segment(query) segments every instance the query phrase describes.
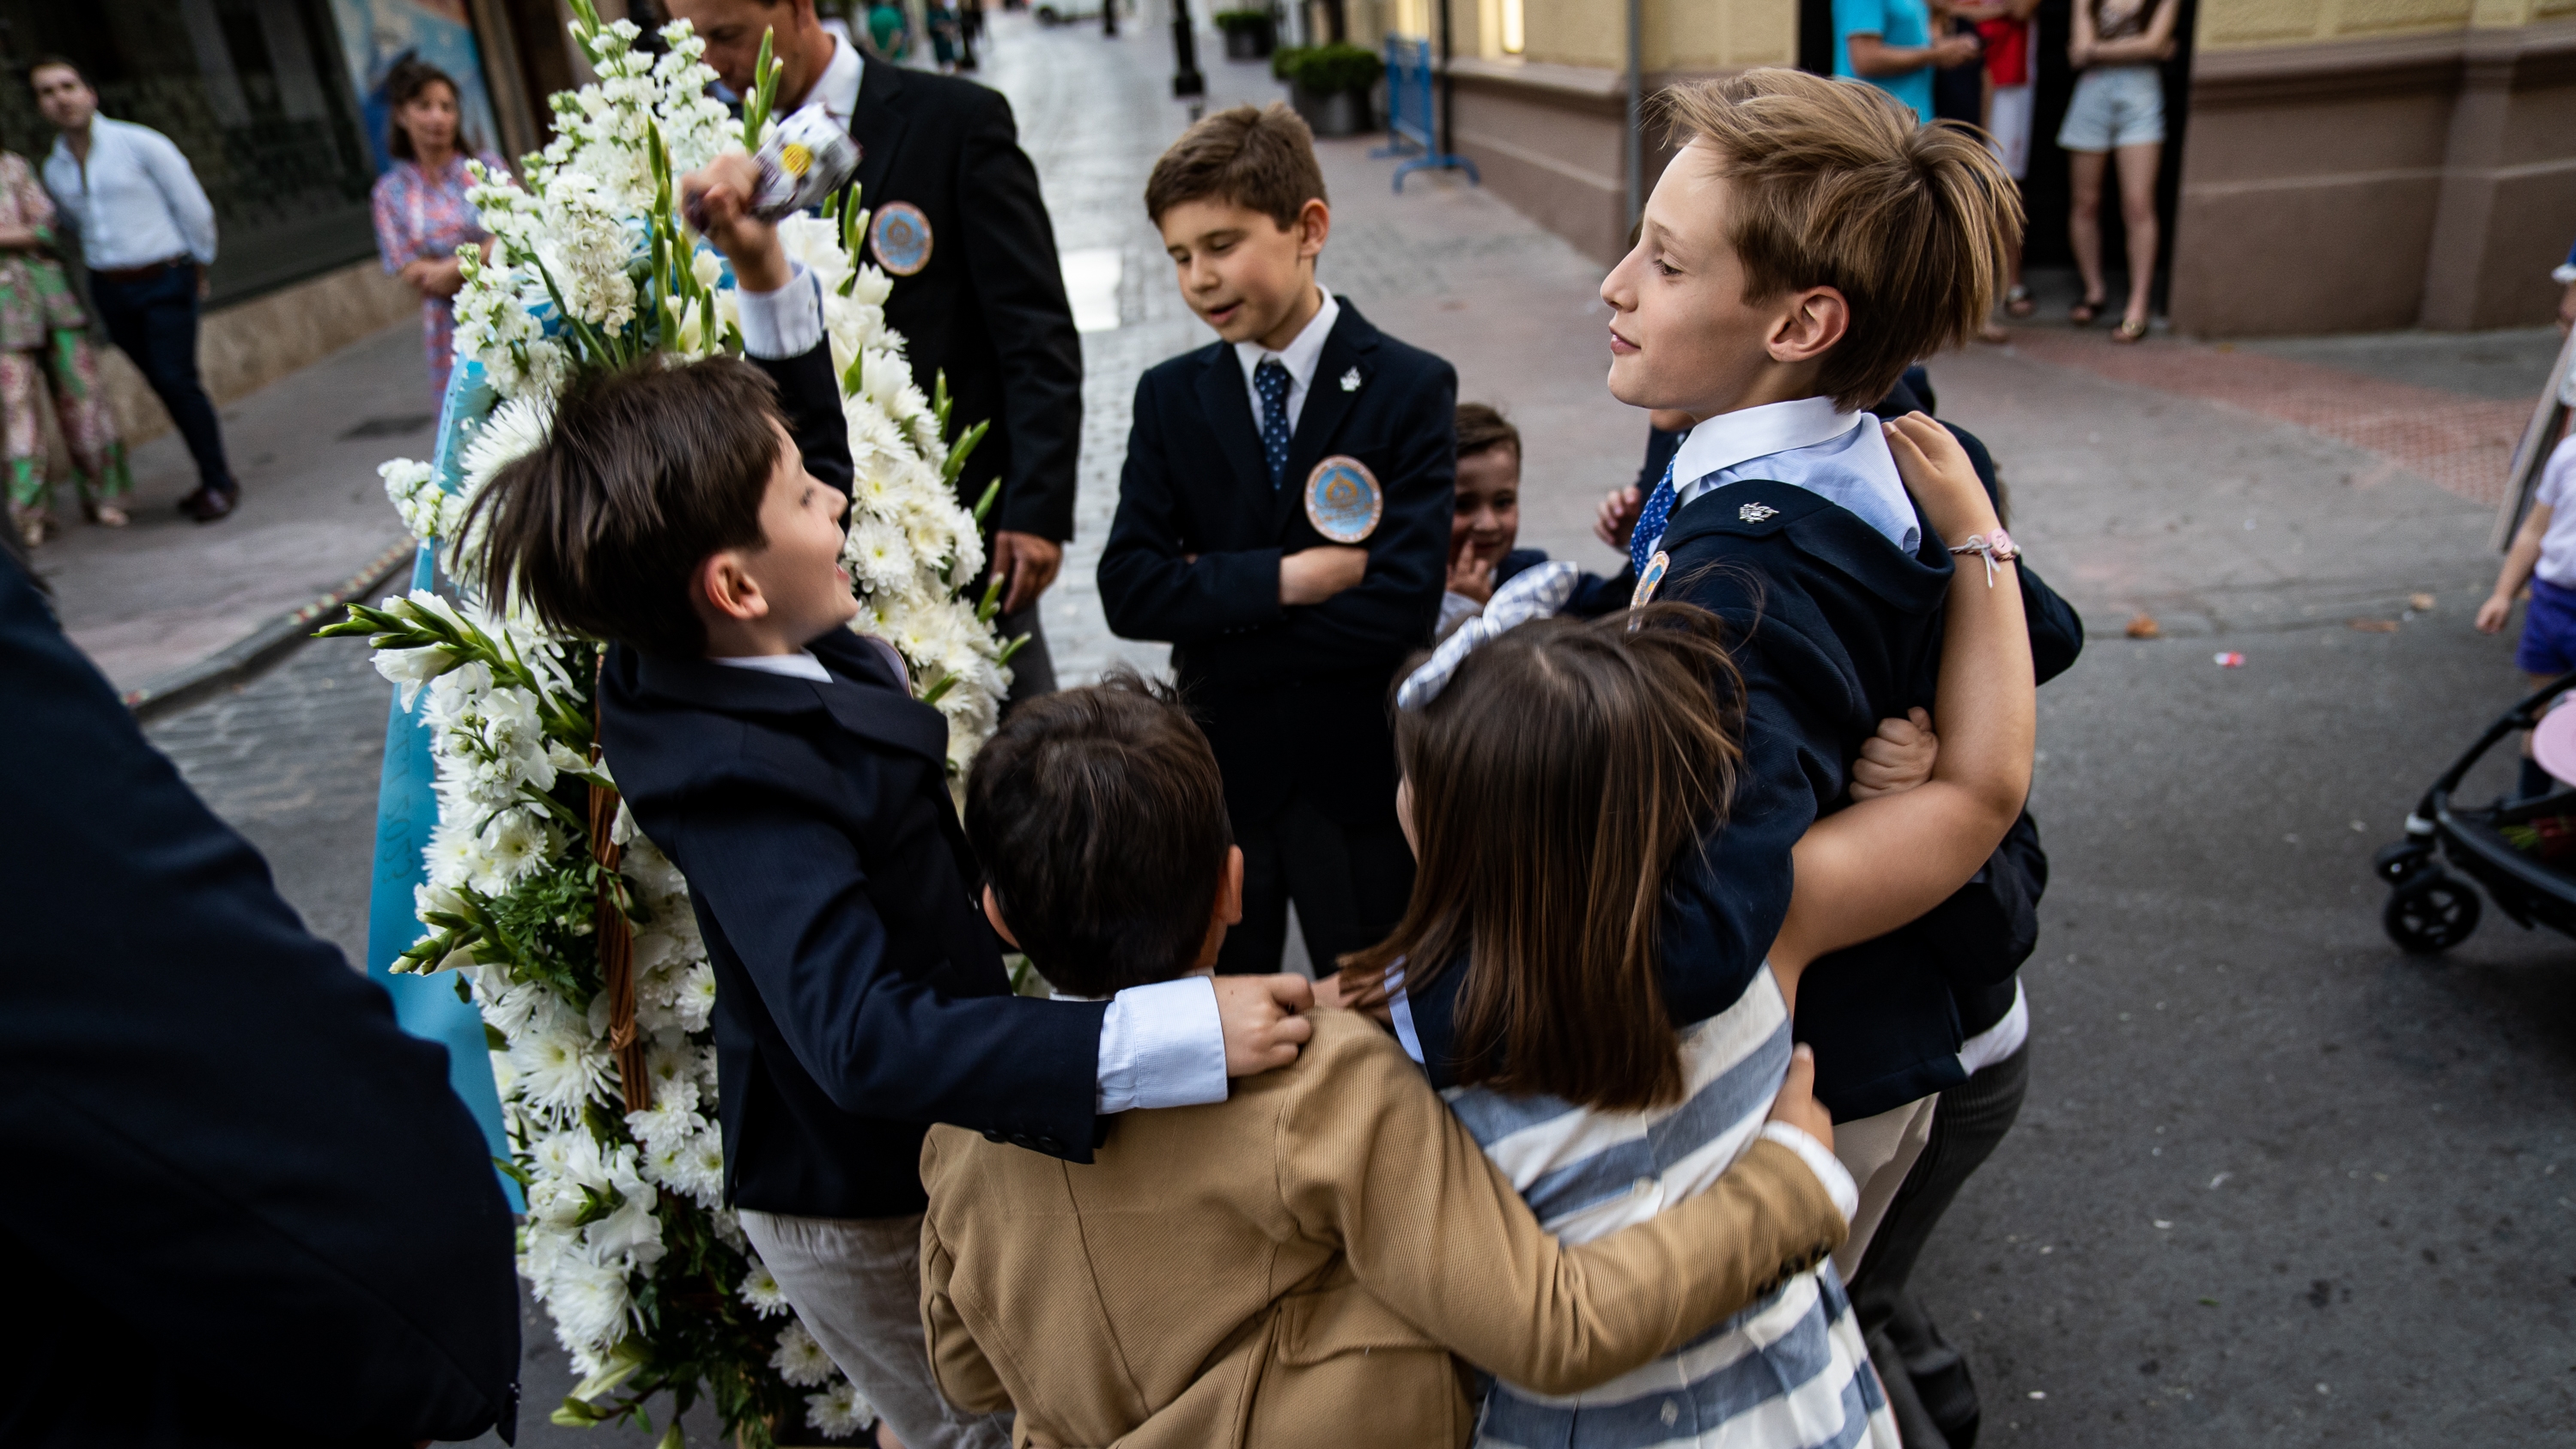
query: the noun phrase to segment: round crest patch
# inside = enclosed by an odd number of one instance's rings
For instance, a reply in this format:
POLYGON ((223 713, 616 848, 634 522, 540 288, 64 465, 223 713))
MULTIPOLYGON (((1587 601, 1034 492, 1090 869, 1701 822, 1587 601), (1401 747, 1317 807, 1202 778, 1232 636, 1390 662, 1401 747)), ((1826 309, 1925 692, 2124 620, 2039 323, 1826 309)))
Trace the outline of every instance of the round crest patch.
POLYGON ((1383 499, 1379 484, 1365 464, 1347 455, 1334 455, 1319 462, 1310 474, 1305 489, 1305 509, 1310 522, 1323 537, 1337 544, 1359 544, 1371 535, 1382 517, 1383 499))
POLYGON ((881 266, 891 275, 907 277, 919 273, 931 258, 934 239, 930 224, 919 208, 907 202, 891 202, 877 208, 870 226, 870 246, 881 266))
POLYGON ((1669 563, 1668 554, 1659 550, 1649 561, 1644 572, 1640 576, 1632 595, 1631 608, 1640 607, 1651 602, 1668 571, 1669 563))

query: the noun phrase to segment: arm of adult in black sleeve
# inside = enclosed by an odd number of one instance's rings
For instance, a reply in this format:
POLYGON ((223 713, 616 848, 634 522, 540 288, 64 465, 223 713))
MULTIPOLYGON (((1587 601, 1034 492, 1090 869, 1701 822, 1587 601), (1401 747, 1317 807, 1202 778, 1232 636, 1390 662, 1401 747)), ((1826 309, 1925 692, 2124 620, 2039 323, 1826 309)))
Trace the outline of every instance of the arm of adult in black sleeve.
POLYGON ((985 327, 995 347, 1002 378, 1003 415, 992 424, 1009 438, 1009 468, 991 523, 999 529, 1061 542, 1073 537, 1081 421, 1082 355, 1062 276, 1056 245, 1033 165, 1017 142, 1015 124, 1007 100, 989 91, 990 102, 963 141, 957 195, 967 221, 963 241, 985 327))
POLYGON ((841 1110, 892 1120, 924 1121, 1053 1140, 1072 1161, 1089 1161, 1097 1101, 1099 1039, 1108 1004, 1043 1001, 1009 995, 953 996, 891 967, 886 926, 870 899, 866 867, 851 837, 786 781, 736 778, 671 812, 674 858, 754 981, 764 1007, 808 1075, 841 1110))
MULTIPOLYGON (((788 431, 801 456, 810 475, 849 496, 853 485, 854 470, 846 415, 827 336, 801 354, 780 360, 750 356, 746 359, 771 378, 777 388, 788 431)), ((796 285, 813 285, 800 277, 796 285)))
POLYGON ((1281 616, 1278 547, 1230 551, 1194 550, 1166 449, 1167 429, 1161 417, 1161 378, 1151 372, 1139 381, 1121 479, 1119 504, 1096 572, 1104 613, 1113 632, 1120 637, 1185 645, 1275 624, 1281 616))
POLYGON ((477 1124, 449 1089, 447 1053, 398 1029, 386 996, 301 925, 255 851, 209 812, 148 742, 105 680, 71 647, 15 562, 0 558, 0 694, 11 700, 12 748, 0 757, 0 879, 10 882, 9 946, 0 952, 0 1153, 18 1190, 0 1193, 0 1239, 20 1272, 78 1284, 79 1301, 0 1368, 1 1438, 23 1443, 41 1418, 66 1442, 110 1442, 65 1421, 90 1414, 131 1432, 150 1419, 158 1442, 385 1445, 470 1437, 514 1424, 520 1328, 510 1218, 477 1124), (79 1318, 107 1319, 125 1363, 149 1365, 86 1396, 77 1388, 103 1340, 61 1330, 79 1318))

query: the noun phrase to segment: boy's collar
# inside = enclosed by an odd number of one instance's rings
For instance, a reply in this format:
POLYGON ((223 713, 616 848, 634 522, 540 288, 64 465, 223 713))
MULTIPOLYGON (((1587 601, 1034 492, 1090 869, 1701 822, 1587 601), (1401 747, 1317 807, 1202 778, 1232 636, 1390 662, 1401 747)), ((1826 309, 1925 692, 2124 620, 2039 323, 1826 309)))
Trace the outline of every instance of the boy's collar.
POLYGON ((822 683, 832 682, 830 672, 810 650, 799 650, 789 654, 724 657, 710 656, 709 662, 718 665, 822 683))
POLYGON ((1820 396, 1762 405, 1719 414, 1697 423, 1687 434, 1674 455, 1672 469, 1677 486, 1758 458, 1833 441, 1861 424, 1864 413, 1836 411, 1832 399, 1820 396))

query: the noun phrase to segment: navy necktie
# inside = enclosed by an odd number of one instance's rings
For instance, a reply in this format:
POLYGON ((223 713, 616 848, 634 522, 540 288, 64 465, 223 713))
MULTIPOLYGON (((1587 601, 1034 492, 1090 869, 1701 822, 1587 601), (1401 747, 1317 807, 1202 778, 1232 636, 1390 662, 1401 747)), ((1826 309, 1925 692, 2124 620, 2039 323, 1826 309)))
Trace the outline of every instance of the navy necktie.
POLYGON ((1665 531, 1676 497, 1673 464, 1668 462, 1666 471, 1647 500, 1633 529, 1630 550, 1636 577, 1642 579, 1656 543, 1665 531))
POLYGON ((1287 401, 1291 386, 1291 375, 1279 359, 1269 356, 1255 367, 1253 382, 1261 402, 1261 442, 1270 479, 1275 490, 1282 485, 1288 457, 1291 430, 1287 416, 1287 401))

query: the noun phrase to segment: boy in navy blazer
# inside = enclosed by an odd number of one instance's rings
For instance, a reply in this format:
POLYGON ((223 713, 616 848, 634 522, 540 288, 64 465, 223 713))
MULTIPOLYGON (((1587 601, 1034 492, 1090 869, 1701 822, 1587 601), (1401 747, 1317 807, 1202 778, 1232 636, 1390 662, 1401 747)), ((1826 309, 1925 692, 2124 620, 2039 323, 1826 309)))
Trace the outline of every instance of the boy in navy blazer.
POLYGON ((1154 167, 1145 200, 1174 260, 1183 297, 1221 340, 1158 365, 1139 381, 1116 518, 1097 572, 1107 620, 1120 637, 1171 641, 1178 677, 1221 763, 1230 815, 1245 856, 1244 921, 1226 940, 1220 973, 1277 971, 1291 900, 1314 968, 1384 937, 1405 910, 1414 868, 1391 804, 1396 783, 1385 695, 1398 664, 1429 641, 1442 596, 1452 500, 1455 372, 1445 361, 1387 336, 1314 281, 1331 218, 1307 125, 1277 104, 1220 111, 1191 126, 1154 167))
POLYGON ((489 511, 486 576, 496 597, 516 591, 553 627, 615 641, 601 674, 600 715, 605 756, 640 827, 684 872, 718 983, 714 1014, 728 1195, 752 1244, 824 1347, 908 1445, 1003 1445, 1002 1425, 957 1414, 933 1387, 917 1317, 921 1142, 929 1122, 953 1123, 1055 1157, 1087 1162, 1110 1113, 1223 1100, 1227 1078, 1292 1061, 1307 1024, 1290 1013, 1311 998, 1296 978, 1206 984, 1164 996, 1132 991, 1101 1003, 1042 1002, 1012 995, 995 938, 972 898, 982 878, 947 791, 945 721, 910 695, 905 665, 889 645, 848 632, 858 604, 839 561, 852 464, 814 280, 788 264, 773 230, 744 212, 753 173, 738 156, 682 182, 736 269, 748 363, 723 358, 582 380, 563 398, 545 444, 498 476, 477 508, 489 511))

